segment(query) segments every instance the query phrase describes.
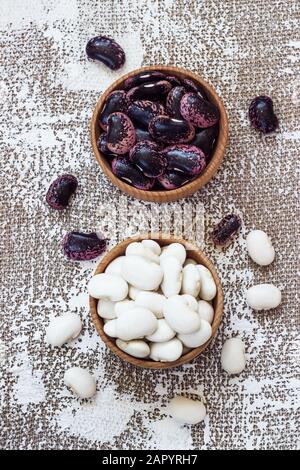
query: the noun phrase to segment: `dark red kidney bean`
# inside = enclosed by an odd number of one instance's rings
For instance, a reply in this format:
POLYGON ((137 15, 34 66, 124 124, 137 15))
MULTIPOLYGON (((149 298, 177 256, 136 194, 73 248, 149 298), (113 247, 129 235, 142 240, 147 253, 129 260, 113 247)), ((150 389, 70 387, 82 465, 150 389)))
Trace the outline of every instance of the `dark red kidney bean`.
POLYGON ((160 152, 158 146, 154 142, 148 141, 142 141, 137 143, 130 151, 129 156, 130 161, 136 165, 144 174, 146 176, 152 178, 157 178, 163 174, 167 166, 167 160, 165 156, 160 152))
POLYGON ((97 146, 100 152, 101 152, 105 155, 112 158, 117 157, 117 154, 113 153, 108 149, 107 144, 107 135, 106 133, 102 133, 99 137, 97 142, 97 146))
POLYGON ((169 190, 177 189, 177 188, 181 187, 192 180, 193 176, 180 172, 178 172, 170 170, 171 171, 168 171, 158 178, 159 183, 166 189, 169 190))
POLYGON ((131 88, 136 87, 144 83, 153 82, 155 82, 163 80, 167 77, 163 73, 156 71, 150 71, 148 72, 142 72, 126 79, 124 82, 123 86, 125 90, 129 90, 131 88))
POLYGON ((166 80, 170 82, 173 88, 174 87, 181 86, 181 80, 174 76, 168 76, 167 75, 166 80))
POLYGON ((51 208, 58 210, 62 210, 66 208, 72 195, 76 190, 78 186, 78 182, 76 177, 70 174, 64 174, 53 181, 48 190, 46 196, 46 201, 51 208))
POLYGON ((207 94, 202 86, 201 86, 192 80, 190 79, 184 79, 183 82, 183 84, 188 92, 199 93, 202 98, 208 101, 209 101, 207 94))
POLYGON ((108 119, 107 142, 107 147, 111 152, 116 154, 121 155, 128 153, 130 149, 135 143, 136 139, 135 134, 135 129, 133 124, 129 117, 123 113, 117 112, 111 114, 108 119))
POLYGON ((150 100, 159 101, 163 99, 172 88, 171 84, 165 80, 161 80, 163 81, 145 83, 131 89, 127 94, 128 99, 132 102, 138 100, 150 100))
POLYGON ((148 131, 144 129, 136 128, 135 127, 136 138, 136 142, 144 141, 145 140, 152 141, 152 137, 148 131))
POLYGON ((207 159, 210 156, 219 133, 219 129, 218 126, 214 126, 203 129, 202 129, 197 132, 196 133, 194 138, 189 145, 193 145, 201 149, 204 153, 207 159))
POLYGON ((249 109, 249 116, 251 124, 256 130, 260 131, 265 134, 273 132, 278 128, 278 119, 274 111, 273 106, 273 102, 271 98, 267 96, 257 96, 251 103, 249 109))
POLYGON ((148 190, 152 189, 155 183, 155 179, 148 178, 141 172, 137 166, 130 162, 125 158, 115 158, 112 162, 112 172, 119 178, 135 187, 135 188, 143 190, 148 190))
POLYGON ((122 90, 116 90, 108 95, 102 110, 99 117, 99 123, 102 129, 106 131, 107 129, 107 124, 108 118, 112 113, 117 112, 122 112, 126 114, 128 109, 129 101, 126 92, 122 90))
POLYGON ((194 146, 188 145, 174 145, 164 149, 163 151, 168 161, 168 170, 172 170, 185 173, 189 175, 198 175, 202 172, 206 165, 205 156, 201 149, 194 146))
POLYGON ((181 115, 192 124, 197 127, 206 128, 212 126, 218 122, 220 115, 218 108, 212 103, 206 101, 197 94, 195 93, 187 93, 182 97, 180 107, 181 115))
POLYGON ((182 120, 172 118, 168 116, 157 116, 150 121, 149 126, 149 130, 150 134, 154 140, 160 143, 167 144, 183 143, 191 141, 194 137, 195 133, 195 129, 189 122, 182 120))
POLYGON ((228 246, 232 242, 235 235, 240 228, 242 223, 240 217, 235 214, 228 214, 217 224, 213 230, 211 235, 214 243, 219 246, 228 246))
POLYGON ((147 100, 137 100, 132 103, 128 108, 128 115, 132 121, 140 127, 148 128, 149 123, 152 118, 156 116, 165 114, 164 106, 158 103, 147 100))
POLYGON ((64 237, 62 243, 64 253, 70 260, 79 261, 91 260, 99 256, 106 250, 107 244, 107 240, 99 238, 96 233, 68 232, 64 237))
POLYGON ((166 101, 166 110, 169 115, 174 118, 178 119, 182 119, 182 116, 180 110, 180 103, 183 96, 186 92, 185 88, 181 86, 177 86, 174 88, 168 93, 166 101))
POLYGON ((125 53, 121 46, 115 41, 111 38, 104 36, 98 36, 89 40, 86 47, 86 52, 89 58, 93 60, 99 61, 103 63, 108 67, 113 70, 117 70, 123 66, 125 62, 125 53))

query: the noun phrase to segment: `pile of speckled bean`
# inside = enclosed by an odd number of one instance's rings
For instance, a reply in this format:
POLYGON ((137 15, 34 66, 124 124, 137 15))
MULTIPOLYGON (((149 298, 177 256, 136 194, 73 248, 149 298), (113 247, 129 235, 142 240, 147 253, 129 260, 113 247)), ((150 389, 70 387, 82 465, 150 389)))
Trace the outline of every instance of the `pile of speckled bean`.
POLYGON ((150 71, 137 74, 125 80, 121 89, 111 92, 107 97, 99 116, 99 124, 100 134, 97 144, 99 150, 109 161, 113 172, 117 177, 137 188, 143 190, 169 190, 179 188, 202 173, 210 159, 219 130, 219 110, 209 99, 202 87, 190 79, 180 79, 175 76, 168 76, 159 71, 150 71))

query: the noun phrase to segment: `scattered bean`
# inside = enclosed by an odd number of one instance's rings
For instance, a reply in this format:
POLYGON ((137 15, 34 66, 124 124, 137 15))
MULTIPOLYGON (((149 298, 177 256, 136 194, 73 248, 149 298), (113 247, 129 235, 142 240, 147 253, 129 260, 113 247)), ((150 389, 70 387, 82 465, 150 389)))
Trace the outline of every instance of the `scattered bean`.
POLYGON ((65 372, 64 379, 66 386, 70 387, 74 393, 83 399, 91 398, 96 392, 96 384, 95 380, 87 370, 79 367, 72 367, 65 372))
POLYGON ((62 210, 67 208, 70 199, 73 194, 76 190, 78 185, 78 182, 75 176, 68 174, 64 174, 53 181, 48 190, 46 196, 46 200, 49 206, 54 209, 58 210, 62 210))
POLYGON ((255 310, 267 310, 276 308, 280 305, 281 301, 281 291, 275 285, 271 284, 259 284, 255 285, 248 289, 247 294, 247 302, 249 306, 255 310))
POLYGON ((46 340, 48 344, 55 347, 59 347, 71 340, 76 338, 80 334, 82 327, 82 323, 79 316, 74 313, 66 313, 58 317, 56 317, 51 320, 49 325, 46 329, 46 340))
POLYGON ((86 52, 89 58, 93 60, 99 61, 103 63, 112 70, 116 70, 120 68, 124 65, 125 61, 125 52, 118 43, 111 38, 104 36, 98 36, 89 40, 86 47, 86 52))
POLYGON ((75 261, 79 261, 90 260, 95 258, 101 255, 106 249, 107 244, 107 240, 103 239, 100 239, 96 233, 69 232, 64 237, 62 243, 63 249, 65 256, 71 260, 75 261))
POLYGON ((278 128, 278 119, 274 111, 273 106, 273 102, 271 98, 267 96, 259 96, 250 102, 249 112, 249 116, 251 124, 255 129, 265 134, 273 132, 278 128))
POLYGON ((246 365, 245 350, 245 346, 242 340, 237 337, 235 337, 227 340, 226 341, 223 346, 221 356, 221 363, 222 367, 228 374, 232 375, 241 373, 244 369, 246 365))
POLYGON ((180 423, 185 424, 195 425, 204 420, 206 413, 206 409, 204 405, 201 401, 197 400, 193 400, 182 396, 177 396, 170 400, 168 407, 168 411, 173 418, 180 423))
POLYGON ((264 231, 260 230, 252 230, 247 236, 246 240, 248 253, 252 260, 258 264, 262 266, 266 266, 272 263, 275 257, 275 251, 273 247, 270 239, 264 231))

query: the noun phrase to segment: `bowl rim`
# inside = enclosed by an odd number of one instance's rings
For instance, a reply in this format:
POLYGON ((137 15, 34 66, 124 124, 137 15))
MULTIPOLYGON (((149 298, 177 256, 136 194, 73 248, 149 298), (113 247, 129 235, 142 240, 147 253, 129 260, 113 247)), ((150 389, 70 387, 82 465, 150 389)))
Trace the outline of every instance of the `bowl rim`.
POLYGON ((95 157, 102 170, 114 185, 131 196, 149 201, 160 202, 172 201, 189 196, 205 185, 215 174, 220 166, 224 156, 228 138, 228 120, 226 111, 222 100, 212 86, 195 73, 179 67, 160 65, 146 66, 134 70, 122 76, 111 84, 101 95, 94 109, 90 125, 92 146, 95 157), (162 190, 148 191, 135 188, 117 177, 113 174, 107 159, 99 150, 97 146, 97 138, 98 116, 103 106, 108 95, 113 91, 120 88, 126 79, 142 72, 156 71, 154 70, 168 73, 177 76, 181 75, 193 80, 202 86, 210 98, 218 107, 220 112, 219 131, 218 140, 216 146, 208 164, 204 170, 198 177, 181 187, 173 190, 162 190))
POLYGON ((136 358, 126 353, 118 348, 115 343, 115 339, 108 336, 103 330, 104 322, 97 312, 98 299, 89 296, 90 314, 96 330, 102 340, 114 354, 126 362, 139 367, 150 369, 164 369, 176 367, 191 361, 200 355, 214 339, 218 331, 223 316, 224 298, 221 282, 213 264, 202 251, 197 248, 194 243, 175 236, 160 233, 154 234, 137 235, 126 239, 114 246, 103 258, 97 266, 93 276, 97 274, 103 273, 108 264, 117 257, 124 255, 127 246, 131 243, 150 239, 156 241, 162 246, 167 245, 174 242, 183 244, 188 252, 195 252, 202 264, 209 269, 213 277, 217 287, 217 293, 214 301, 214 319, 212 325, 212 334, 209 340, 204 344, 198 348, 194 348, 175 361, 171 362, 161 362, 150 360, 136 358))

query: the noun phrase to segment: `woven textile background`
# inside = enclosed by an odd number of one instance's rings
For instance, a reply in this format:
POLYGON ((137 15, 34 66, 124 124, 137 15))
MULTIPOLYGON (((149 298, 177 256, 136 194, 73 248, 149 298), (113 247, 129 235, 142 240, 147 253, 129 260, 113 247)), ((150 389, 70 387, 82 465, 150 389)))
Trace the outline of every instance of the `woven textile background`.
POLYGON ((299 224, 300 80, 300 4, 298 0, 158 0, 0 0, 0 79, 1 213, 0 406, 1 410, 0 447, 8 449, 167 449, 297 449, 299 432, 299 290, 297 285, 299 224), (196 241, 215 263, 223 283, 225 294, 224 319, 216 340, 195 362, 173 370, 157 371, 140 370, 123 363, 106 349, 95 332, 89 317, 86 284, 97 263, 74 263, 64 260, 59 241, 68 230, 99 231, 110 239, 110 246, 139 230, 148 230, 150 224, 164 228, 168 224, 171 230, 196 241), (116 78, 131 69, 151 64, 172 64, 197 72, 214 86, 224 101, 229 117, 230 137, 225 159, 216 177, 202 190, 187 200, 161 206, 139 202, 121 195, 102 174, 93 156, 90 143, 89 124, 93 108, 102 91, 116 78), (121 72, 108 73, 103 66, 87 62, 84 44, 96 34, 107 34, 117 39, 127 52, 127 63, 121 72), (172 421, 165 412, 166 403, 176 393, 196 394, 205 397, 208 413, 204 422, 194 427, 181 426, 172 421), (45 327, 50 317, 72 310, 81 315, 84 326, 82 336, 60 349, 51 350, 44 342, 45 327), (271 95, 280 121, 280 131, 264 138, 248 126, 247 110, 250 100, 261 93, 271 95), (58 175, 69 171, 78 177, 80 185, 70 208, 62 213, 53 212, 45 205, 44 196, 51 181, 58 175), (259 314, 247 308, 244 291, 251 285, 262 281, 274 282, 283 291, 283 303, 275 312, 259 314), (245 251, 245 234, 253 227, 265 229, 272 238, 276 251, 276 260, 270 267, 261 268, 252 263, 245 251), (243 217, 243 232, 224 253, 214 249, 209 239, 210 227, 224 215, 234 210, 243 217), (97 378, 97 396, 90 401, 80 402, 63 384, 64 371, 73 364, 87 367, 97 378), (247 367, 240 376, 230 378, 220 368, 220 353, 223 341, 233 335, 239 335, 246 341, 247 367))

